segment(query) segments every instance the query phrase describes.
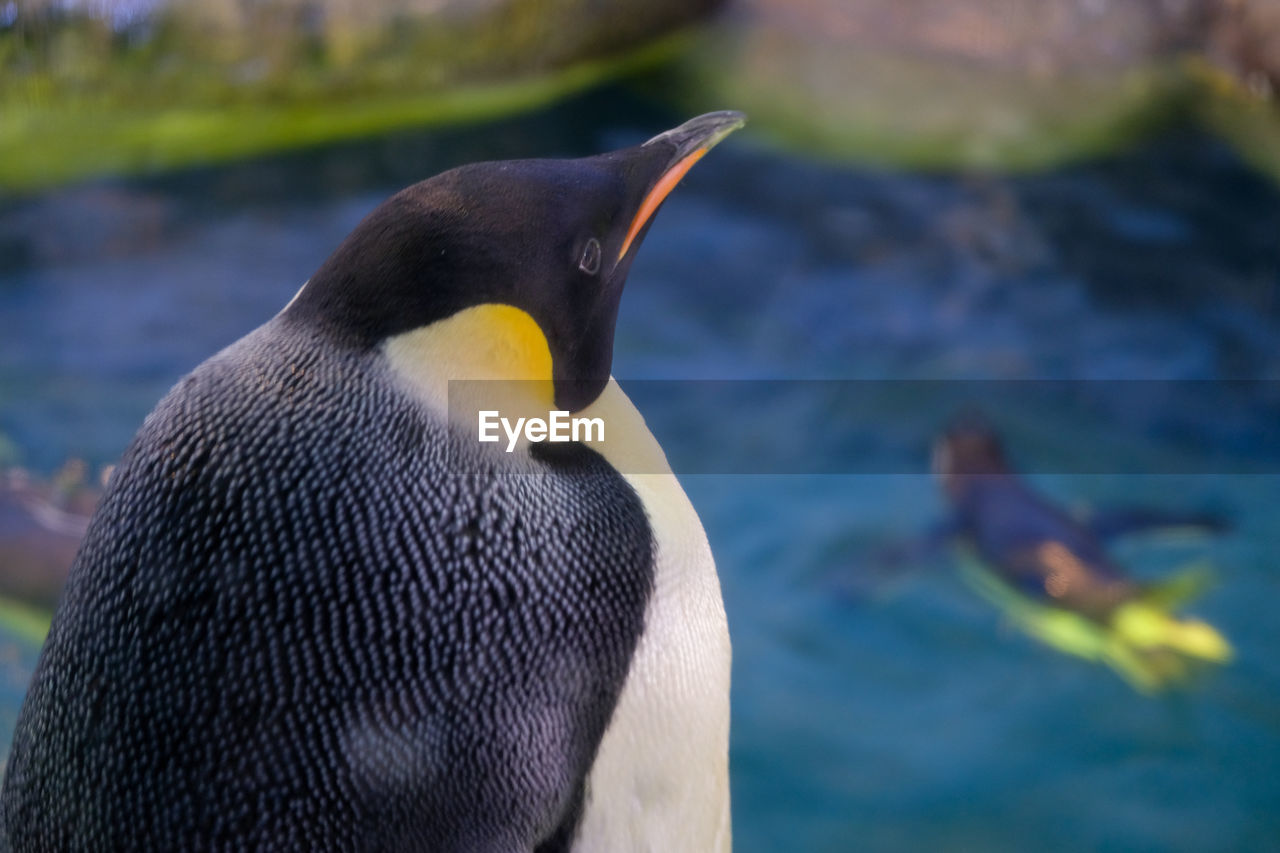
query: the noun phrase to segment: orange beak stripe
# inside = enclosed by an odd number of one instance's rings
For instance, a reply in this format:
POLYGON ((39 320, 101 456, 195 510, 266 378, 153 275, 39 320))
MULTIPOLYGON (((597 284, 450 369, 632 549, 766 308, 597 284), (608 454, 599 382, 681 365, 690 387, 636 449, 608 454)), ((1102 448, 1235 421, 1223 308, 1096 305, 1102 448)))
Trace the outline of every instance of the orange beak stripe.
POLYGON ((663 174, 645 198, 632 221, 616 260, 620 261, 626 254, 636 236, 653 215, 658 207, 695 163, 708 152, 709 148, 699 148, 687 155, 663 174))

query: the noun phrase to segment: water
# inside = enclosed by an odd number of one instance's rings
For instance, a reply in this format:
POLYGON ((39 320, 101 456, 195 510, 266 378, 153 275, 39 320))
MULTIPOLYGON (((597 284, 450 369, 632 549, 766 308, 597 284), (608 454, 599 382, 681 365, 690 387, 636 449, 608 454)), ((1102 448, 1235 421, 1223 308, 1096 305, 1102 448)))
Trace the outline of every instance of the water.
MULTIPOLYGON (((1176 132, 1128 154, 1035 177, 925 176, 813 164, 736 136, 697 167, 661 212, 632 272, 619 323, 614 374, 627 379, 824 380, 788 396, 749 389, 708 413, 680 394, 635 392, 642 409, 673 459, 718 459, 716 471, 774 471, 683 475, 717 555, 735 647, 732 754, 735 835, 738 850, 1107 849, 1280 850, 1280 677, 1275 530, 1280 529, 1280 401, 1280 194, 1210 138, 1176 132), (1211 560, 1222 582, 1191 609, 1232 639, 1238 660, 1183 691, 1155 699, 1137 694, 1107 669, 1049 651, 1017 633, 960 582, 945 559, 893 577, 875 577, 868 554, 921 532, 944 511, 927 471, 929 443, 952 405, 920 400, 906 380, 980 380, 955 402, 984 405, 1039 488, 1068 505, 1123 503, 1224 510, 1235 520, 1232 533, 1211 541, 1131 541, 1115 552, 1138 576, 1155 577, 1189 561, 1211 560), (1086 403, 994 394, 1028 380, 1090 380, 1086 403), (793 442, 840 474, 791 474, 758 464, 780 442, 793 442), (875 380, 857 406, 828 407, 817 392, 837 380, 875 380), (1248 379, 1209 406, 1179 383, 1248 379)), ((0 205, 0 431, 22 449, 24 465, 47 472, 71 454, 101 465, 114 459, 148 410, 180 375, 276 312, 362 215, 397 188, 459 162, 499 157, 585 154, 642 140, 681 120, 613 90, 526 118, 463 131, 407 134, 257 162, 146 180, 106 181, 0 205)), ((34 650, 7 643, 0 737, 6 739, 34 650)))

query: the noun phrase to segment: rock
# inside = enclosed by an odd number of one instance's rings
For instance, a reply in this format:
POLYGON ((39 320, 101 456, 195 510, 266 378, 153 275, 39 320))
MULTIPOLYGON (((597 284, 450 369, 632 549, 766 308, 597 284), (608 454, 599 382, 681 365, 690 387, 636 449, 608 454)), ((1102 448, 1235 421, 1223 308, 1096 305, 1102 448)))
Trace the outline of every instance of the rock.
POLYGON ((477 119, 534 106, 668 54, 667 37, 703 14, 719 0, 375 0, 0 0, 0 189, 30 189, 92 174, 145 170, 231 158, 419 124, 477 119))
POLYGON ((1031 168, 1110 151, 1174 120, 1194 115, 1197 103, 1216 96, 1196 66, 1209 66, 1268 102, 1261 111, 1273 116, 1274 66, 1280 63, 1278 0, 876 0, 733 0, 707 29, 700 45, 678 66, 663 90, 680 93, 685 110, 727 104, 750 113, 753 127, 790 146, 827 156, 921 168, 1031 168))
POLYGON ((1280 182, 1280 0, 1221 0, 1207 30, 1203 61, 1192 65, 1193 72, 1198 73, 1205 96, 1197 101, 1195 112, 1203 124, 1228 139, 1247 160, 1280 182))
MULTIPOLYGON (((40 481, 19 468, 0 472, 0 596, 51 610, 59 596, 92 514, 101 496, 101 489, 86 481, 87 468, 80 460, 70 460, 51 481, 40 481)), ((110 474, 107 470, 102 477, 103 482, 110 474)))
POLYGON ((1252 95, 1262 100, 1275 100, 1280 91, 1280 0, 1221 0, 1214 3, 1203 43, 1208 60, 1228 74, 1252 95))

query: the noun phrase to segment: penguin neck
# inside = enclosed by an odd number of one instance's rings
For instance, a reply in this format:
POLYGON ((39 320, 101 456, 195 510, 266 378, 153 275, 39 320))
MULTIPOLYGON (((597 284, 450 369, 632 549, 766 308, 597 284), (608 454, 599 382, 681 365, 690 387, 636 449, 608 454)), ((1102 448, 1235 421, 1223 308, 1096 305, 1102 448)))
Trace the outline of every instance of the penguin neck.
POLYGON ((475 413, 482 409, 494 409, 513 416, 544 415, 555 405, 551 352, 545 336, 535 320, 525 311, 506 304, 490 303, 469 307, 435 323, 387 338, 381 349, 394 372, 409 385, 414 394, 439 413, 455 421, 475 425, 475 413))
MULTIPOLYGON (((544 417, 555 407, 552 362, 549 346, 539 326, 528 313, 505 304, 485 304, 465 309, 439 322, 389 338, 381 348, 393 371, 414 397, 423 401, 430 409, 474 435, 479 410, 492 409, 513 420, 517 417, 544 417)), ((604 439, 589 445, 624 475, 671 473, 664 453, 645 425, 643 418, 612 377, 597 398, 574 415, 601 418, 605 424, 604 439)))

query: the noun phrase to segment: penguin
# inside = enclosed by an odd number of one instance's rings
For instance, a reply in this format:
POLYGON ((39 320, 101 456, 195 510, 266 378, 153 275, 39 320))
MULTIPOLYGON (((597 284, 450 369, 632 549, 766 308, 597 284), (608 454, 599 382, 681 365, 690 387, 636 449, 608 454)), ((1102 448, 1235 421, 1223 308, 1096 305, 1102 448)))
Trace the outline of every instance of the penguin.
POLYGON ((0 469, 0 606, 11 606, 45 613, 44 622, 55 605, 98 498, 98 491, 88 480, 88 468, 82 460, 69 459, 51 479, 46 481, 20 468, 0 469))
POLYGON ((1210 579, 1203 569, 1189 569, 1159 583, 1142 583, 1130 577, 1108 554, 1104 543, 1121 535, 1159 529, 1188 528, 1220 532, 1226 523, 1213 514, 1135 508, 1102 512, 1086 519, 1078 518, 1036 493, 1010 466, 1000 436, 979 417, 967 417, 956 422, 935 441, 933 466, 952 515, 930 538, 960 543, 964 578, 1029 634, 1060 650, 1106 663, 1141 692, 1155 692, 1187 678, 1193 661, 1225 663, 1233 656, 1230 644, 1214 627, 1200 620, 1175 616, 1174 610, 1200 594, 1210 579))
POLYGON ((731 841, 728 769, 730 642, 717 573, 702 525, 641 417, 611 375, 613 338, 623 283, 658 208, 695 161, 746 120, 739 112, 705 114, 633 147, 581 159, 536 159, 463 165, 405 189, 378 206, 344 240, 279 314, 184 377, 146 419, 115 470, 76 559, 19 717, 0 800, 4 836, 14 851, 259 849, 405 851, 729 850, 731 841), (491 397, 450 393, 460 379, 503 388, 500 403, 600 418, 605 440, 484 444, 470 416, 491 397))

